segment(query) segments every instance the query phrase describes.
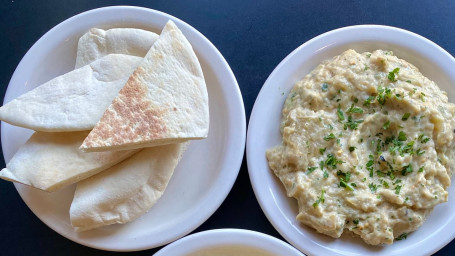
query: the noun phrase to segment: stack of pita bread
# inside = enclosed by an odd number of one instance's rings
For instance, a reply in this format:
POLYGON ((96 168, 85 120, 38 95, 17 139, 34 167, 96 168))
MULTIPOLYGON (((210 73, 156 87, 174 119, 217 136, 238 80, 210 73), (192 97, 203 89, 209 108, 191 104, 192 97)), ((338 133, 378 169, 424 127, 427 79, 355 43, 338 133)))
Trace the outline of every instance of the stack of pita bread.
POLYGON ((144 30, 124 28, 105 30, 94 28, 80 38, 77 51, 76 69, 49 81, 11 101, 0 108, 0 119, 11 124, 35 130, 34 134, 18 151, 4 169, 0 171, 0 178, 51 192, 77 182, 76 189, 70 211, 70 220, 76 231, 83 231, 107 225, 132 221, 150 209, 162 195, 176 167, 190 140, 207 138, 209 122, 207 89, 200 64, 189 42, 173 22, 169 21, 159 35, 144 30))

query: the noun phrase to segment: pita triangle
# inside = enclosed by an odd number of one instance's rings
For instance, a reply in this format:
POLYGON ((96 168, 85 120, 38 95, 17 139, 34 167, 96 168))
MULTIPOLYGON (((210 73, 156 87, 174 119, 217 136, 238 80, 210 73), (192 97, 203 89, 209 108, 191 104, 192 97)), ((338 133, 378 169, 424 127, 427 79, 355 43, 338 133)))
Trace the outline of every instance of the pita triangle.
POLYGON ((87 152, 113 150, 122 150, 162 145, 181 142, 189 140, 207 138, 209 122, 208 98, 206 85, 200 64, 189 42, 173 22, 169 21, 165 26, 160 36, 150 49, 130 78, 82 144, 80 149, 87 152))

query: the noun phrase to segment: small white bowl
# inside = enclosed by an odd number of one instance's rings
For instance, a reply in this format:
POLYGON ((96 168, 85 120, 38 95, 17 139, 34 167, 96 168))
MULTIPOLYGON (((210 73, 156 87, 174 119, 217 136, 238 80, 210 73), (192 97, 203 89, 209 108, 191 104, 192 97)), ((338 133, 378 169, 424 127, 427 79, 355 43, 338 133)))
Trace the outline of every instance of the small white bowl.
POLYGON ((292 256, 303 256, 303 254, 288 244, 283 241, 268 235, 254 231, 237 229, 218 229, 205 231, 193 234, 183 238, 168 245, 157 252, 154 256, 210 256, 277 256, 281 255, 292 256))
POLYGON ((418 67, 424 75, 437 83, 441 89, 447 92, 451 102, 455 102, 455 59, 448 53, 440 47, 427 39, 408 31, 392 27, 373 25, 362 25, 342 28, 325 33, 303 44, 286 57, 275 69, 264 84, 254 105, 250 119, 247 137, 247 159, 250 178, 256 196, 264 212, 271 223, 286 240, 303 252, 313 255, 396 255, 406 253, 413 255, 421 255, 434 253, 452 240, 455 236, 455 189, 453 185, 449 189, 449 203, 438 205, 425 222, 417 231, 410 234, 406 240, 396 241, 393 245, 383 246, 368 246, 359 239, 344 235, 340 239, 335 239, 322 235, 298 222, 295 218, 298 212, 296 199, 287 197, 281 183, 274 175, 268 166, 265 155, 266 150, 282 143, 279 128, 283 103, 289 92, 296 82, 300 80, 324 60, 329 59, 349 49, 353 49, 359 52, 372 51, 378 49, 391 50, 400 58, 404 59, 418 67))

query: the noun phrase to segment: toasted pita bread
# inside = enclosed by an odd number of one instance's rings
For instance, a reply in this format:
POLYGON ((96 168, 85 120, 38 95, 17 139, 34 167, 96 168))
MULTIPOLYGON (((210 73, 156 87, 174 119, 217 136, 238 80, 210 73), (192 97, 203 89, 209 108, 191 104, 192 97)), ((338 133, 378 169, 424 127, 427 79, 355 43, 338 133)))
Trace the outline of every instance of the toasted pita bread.
POLYGON ((84 151, 122 150, 176 143, 192 139, 201 139, 207 137, 209 125, 208 99, 207 90, 201 67, 191 45, 174 23, 170 20, 164 28, 159 38, 153 45, 141 63, 106 111, 103 116, 85 140, 80 149, 84 151))
POLYGON ((152 45, 159 36, 155 33, 140 29, 126 28, 115 28, 107 30, 104 30, 96 28, 92 28, 79 39, 78 43, 76 63, 75 67, 76 69, 86 65, 109 54, 123 54, 144 57, 152 45))
POLYGON ((88 230, 107 225, 118 223, 126 223, 136 219, 151 208, 158 200, 163 193, 183 153, 186 149, 188 143, 182 143, 143 149, 128 159, 107 170, 78 183, 76 189, 73 201, 70 208, 70 218, 72 226, 79 232, 88 230))
POLYGON ((0 178, 7 180, 32 186, 39 189, 51 192, 84 179, 114 165, 130 156, 137 151, 124 151, 83 153, 78 148, 89 131, 83 131, 81 132, 55 133, 39 132, 35 132, 27 142, 16 153, 6 167, 0 171, 0 178))
POLYGON ((79 131, 92 129, 99 120, 106 109, 124 85, 139 63, 142 58, 134 56, 115 54, 110 54, 90 64, 53 79, 11 101, 0 108, 0 119, 14 125, 39 131, 52 131, 56 132, 69 131, 79 131))

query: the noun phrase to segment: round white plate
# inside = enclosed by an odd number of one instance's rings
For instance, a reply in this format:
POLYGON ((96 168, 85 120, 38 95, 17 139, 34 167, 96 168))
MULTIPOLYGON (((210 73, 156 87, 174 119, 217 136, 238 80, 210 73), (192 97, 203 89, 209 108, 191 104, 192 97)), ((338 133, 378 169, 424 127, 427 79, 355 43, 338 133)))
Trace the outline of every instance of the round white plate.
MULTIPOLYGON (((147 213, 135 221, 124 225, 114 225, 78 234, 72 230, 69 219, 69 209, 75 186, 52 193, 46 193, 16 183, 18 192, 28 206, 41 220, 58 233, 80 244, 105 250, 122 251, 141 250, 161 246, 188 234, 204 222, 221 204, 229 192, 238 174, 244 151, 246 130, 245 112, 241 95, 237 82, 228 64, 216 48, 199 32, 181 20, 164 13, 144 8, 122 6, 97 9, 82 13, 63 22, 52 29, 34 44, 19 64, 11 80, 6 93, 5 102, 9 101, 44 82, 74 69, 77 43, 80 36, 93 27, 105 28, 122 27, 142 28, 160 33, 166 22, 171 18, 182 31, 191 43, 199 59, 205 76, 210 102, 210 131, 207 139, 192 142, 178 166, 164 194, 157 204, 147 213)), ((19 147, 25 143, 33 131, 2 123, 1 138, 5 161, 8 162, 19 147)))
POLYGON ((281 183, 269 168, 265 155, 266 150, 282 143, 279 128, 283 103, 293 85, 311 71, 324 60, 330 59, 348 49, 352 48, 359 52, 370 51, 377 49, 391 50, 399 57, 406 60, 419 68, 423 74, 433 80, 444 90, 448 93, 450 102, 455 102, 455 59, 441 48, 432 42, 416 34, 404 30, 391 27, 371 25, 362 25, 338 29, 319 36, 303 44, 284 59, 275 69, 264 84, 255 103, 250 119, 247 138, 247 159, 250 178, 256 196, 264 212, 271 223, 286 240, 303 252, 313 255, 397 255, 405 252, 411 255, 425 255, 433 253, 451 241, 455 236, 455 186, 450 187, 449 203, 438 205, 421 228, 409 235, 406 240, 396 241, 393 245, 381 246, 368 246, 358 238, 353 238, 345 234, 339 239, 335 239, 319 234, 314 230, 299 223, 295 218, 298 212, 296 199, 287 197, 281 183))
POLYGON ((292 256, 303 256, 303 254, 293 247, 283 241, 268 235, 258 232, 248 230, 236 229, 218 229, 205 231, 193 234, 183 238, 168 245, 157 252, 154 256, 211 256, 277 256, 281 255, 292 256))

